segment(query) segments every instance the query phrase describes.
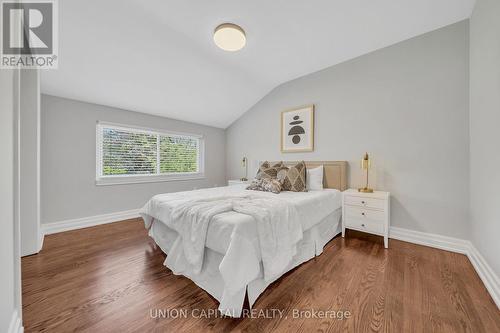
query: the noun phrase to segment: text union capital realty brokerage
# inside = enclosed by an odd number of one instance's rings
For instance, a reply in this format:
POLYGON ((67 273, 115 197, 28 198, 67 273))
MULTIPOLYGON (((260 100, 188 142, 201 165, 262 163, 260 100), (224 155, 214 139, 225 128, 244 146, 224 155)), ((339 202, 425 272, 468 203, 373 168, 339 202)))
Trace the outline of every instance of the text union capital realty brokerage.
MULTIPOLYGON (((223 312, 216 309, 177 309, 150 309, 149 314, 152 319, 171 319, 194 318, 212 318, 235 317, 235 315, 230 309, 223 312)), ((339 320, 348 319, 352 316, 350 311, 336 310, 326 310, 308 309, 304 310, 300 309, 293 309, 291 318, 320 319, 335 319, 339 320)), ((285 310, 272 308, 270 309, 243 309, 240 317, 243 318, 265 319, 280 318, 289 318, 285 314, 285 310)))

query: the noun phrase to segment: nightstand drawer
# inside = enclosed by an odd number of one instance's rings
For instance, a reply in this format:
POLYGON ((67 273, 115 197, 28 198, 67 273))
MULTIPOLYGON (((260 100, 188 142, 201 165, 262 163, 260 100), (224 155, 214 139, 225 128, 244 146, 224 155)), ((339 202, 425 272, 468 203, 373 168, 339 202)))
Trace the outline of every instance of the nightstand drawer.
POLYGON ((344 199, 345 204, 377 209, 381 209, 381 210, 385 209, 386 201, 381 199, 372 198, 360 197, 351 195, 347 195, 344 199))
POLYGON ((344 214, 345 212, 346 217, 350 217, 359 219, 370 220, 378 221, 380 223, 384 221, 385 221, 386 215, 384 211, 362 208, 362 207, 346 205, 344 209, 344 214))
POLYGON ((365 231, 371 233, 383 234, 385 231, 384 223, 383 223, 379 221, 358 218, 346 216, 345 223, 346 227, 351 228, 353 228, 361 231, 365 231))

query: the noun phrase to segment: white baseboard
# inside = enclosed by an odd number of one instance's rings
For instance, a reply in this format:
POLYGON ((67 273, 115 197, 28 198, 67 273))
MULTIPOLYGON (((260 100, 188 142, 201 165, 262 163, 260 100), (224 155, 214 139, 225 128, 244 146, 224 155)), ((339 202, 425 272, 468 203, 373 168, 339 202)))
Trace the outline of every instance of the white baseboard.
POLYGON ((469 251, 467 255, 473 266, 499 309, 500 309, 500 280, 499 278, 488 264, 484 258, 471 242, 469 251))
POLYGON ((43 230, 40 230, 39 234, 38 251, 37 253, 39 253, 43 247, 44 239, 45 234, 44 234, 43 230))
POLYGON ((458 253, 467 254, 471 245, 469 241, 445 236, 435 234, 420 232, 402 228, 394 227, 390 227, 389 238, 400 240, 412 243, 431 247, 449 251, 458 253))
POLYGON ((499 309, 500 309, 500 279, 495 273, 472 243, 466 240, 428 233, 416 231, 395 227, 390 227, 389 238, 396 239, 412 243, 431 247, 458 253, 466 255, 475 269, 489 293, 499 309))
POLYGON ((14 310, 9 327, 7 333, 23 333, 24 331, 24 329, 22 325, 21 319, 17 311, 18 310, 14 310))
POLYGON ((126 211, 111 213, 100 215, 61 221, 43 224, 41 226, 41 230, 43 235, 53 234, 56 233, 73 230, 95 226, 139 217, 139 209, 135 209, 126 211))

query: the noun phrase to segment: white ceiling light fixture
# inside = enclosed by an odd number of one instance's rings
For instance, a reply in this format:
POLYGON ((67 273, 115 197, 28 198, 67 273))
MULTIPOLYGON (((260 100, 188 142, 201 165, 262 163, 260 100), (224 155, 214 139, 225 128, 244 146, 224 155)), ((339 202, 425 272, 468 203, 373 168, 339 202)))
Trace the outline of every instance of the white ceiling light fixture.
POLYGON ((236 51, 241 50, 245 46, 246 42, 246 35, 244 30, 239 26, 235 24, 229 23, 223 23, 216 27, 214 33, 214 41, 217 46, 222 49, 226 51, 236 51))

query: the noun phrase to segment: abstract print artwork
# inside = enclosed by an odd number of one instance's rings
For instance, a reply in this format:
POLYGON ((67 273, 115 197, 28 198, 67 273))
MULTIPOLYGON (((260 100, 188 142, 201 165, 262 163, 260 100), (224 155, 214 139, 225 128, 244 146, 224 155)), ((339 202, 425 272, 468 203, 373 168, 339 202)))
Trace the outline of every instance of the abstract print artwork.
POLYGON ((295 109, 281 112, 281 152, 302 152, 313 151, 314 147, 314 105, 310 105, 295 109))

